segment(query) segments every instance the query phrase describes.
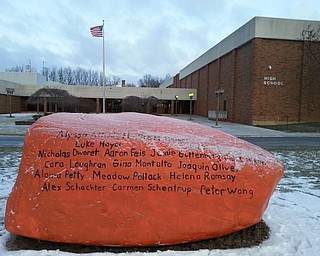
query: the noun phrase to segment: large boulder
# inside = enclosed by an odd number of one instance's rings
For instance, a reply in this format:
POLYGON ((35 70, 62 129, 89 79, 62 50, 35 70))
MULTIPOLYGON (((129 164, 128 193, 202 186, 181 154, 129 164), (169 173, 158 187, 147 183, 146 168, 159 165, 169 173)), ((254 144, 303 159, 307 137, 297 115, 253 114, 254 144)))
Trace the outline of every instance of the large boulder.
POLYGON ((25 139, 22 158, 17 179, 7 203, 5 222, 5 226, 8 231, 18 235, 56 242, 101 245, 134 246, 181 243, 222 236, 252 226, 260 221, 272 194, 284 171, 282 163, 268 152, 256 146, 217 130, 190 122, 163 117, 133 113, 125 113, 104 115, 59 113, 40 118, 28 129, 25 139))

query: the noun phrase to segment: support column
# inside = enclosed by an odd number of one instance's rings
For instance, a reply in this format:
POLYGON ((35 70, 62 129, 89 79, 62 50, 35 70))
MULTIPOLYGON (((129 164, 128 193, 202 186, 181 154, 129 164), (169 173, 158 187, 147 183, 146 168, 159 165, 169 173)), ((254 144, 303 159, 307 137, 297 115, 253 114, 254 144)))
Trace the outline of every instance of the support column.
POLYGON ((96 98, 96 113, 99 114, 100 112, 100 102, 99 98, 96 98))
POLYGON ((44 97, 44 116, 46 114, 48 110, 47 109, 47 97, 44 97))
POLYGON ((171 100, 170 109, 171 107, 171 115, 172 115, 176 114, 174 112, 175 109, 174 102, 175 104, 174 100, 171 100))
POLYGON ((37 101, 37 111, 38 115, 40 111, 39 102, 40 101, 37 101))

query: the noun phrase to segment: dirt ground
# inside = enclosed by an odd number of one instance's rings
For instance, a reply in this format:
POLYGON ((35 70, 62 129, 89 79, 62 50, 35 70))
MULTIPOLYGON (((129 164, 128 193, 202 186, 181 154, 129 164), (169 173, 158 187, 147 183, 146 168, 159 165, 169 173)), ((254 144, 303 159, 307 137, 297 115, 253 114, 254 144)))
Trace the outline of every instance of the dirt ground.
POLYGON ((8 240, 6 245, 8 251, 25 250, 58 250, 67 252, 80 253, 107 252, 117 253, 130 252, 151 252, 171 250, 180 251, 193 251, 203 249, 230 249, 250 247, 257 246, 269 238, 270 233, 270 229, 263 220, 257 224, 244 230, 239 231, 226 236, 207 240, 183 244, 162 246, 142 247, 117 247, 93 246, 70 244, 57 243, 44 241, 13 235, 8 240))

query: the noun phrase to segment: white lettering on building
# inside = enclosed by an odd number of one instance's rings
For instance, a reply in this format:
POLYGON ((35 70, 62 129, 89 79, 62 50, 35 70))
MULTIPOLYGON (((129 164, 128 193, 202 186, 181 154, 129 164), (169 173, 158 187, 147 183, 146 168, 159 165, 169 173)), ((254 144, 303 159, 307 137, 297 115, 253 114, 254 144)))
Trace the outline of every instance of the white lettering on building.
POLYGON ((263 84, 266 85, 282 86, 284 85, 283 82, 278 80, 277 77, 273 76, 265 76, 263 79, 263 84))

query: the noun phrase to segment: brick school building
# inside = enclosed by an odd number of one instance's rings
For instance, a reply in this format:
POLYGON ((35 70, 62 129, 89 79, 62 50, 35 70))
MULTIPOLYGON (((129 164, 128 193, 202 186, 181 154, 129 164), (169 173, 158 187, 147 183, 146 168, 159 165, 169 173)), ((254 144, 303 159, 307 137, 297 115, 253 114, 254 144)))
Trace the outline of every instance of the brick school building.
MULTIPOLYGON (((302 38, 302 31, 310 27, 316 29, 320 28, 320 21, 313 21, 255 17, 184 68, 168 82, 164 86, 175 88, 190 88, 197 89, 197 100, 194 104, 195 114, 215 118, 218 109, 219 117, 231 122, 254 125, 263 124, 276 124, 320 121, 320 65, 311 54, 302 38)), ((320 60, 320 42, 313 44, 320 60)))

